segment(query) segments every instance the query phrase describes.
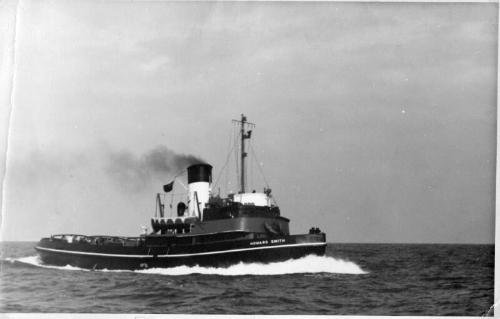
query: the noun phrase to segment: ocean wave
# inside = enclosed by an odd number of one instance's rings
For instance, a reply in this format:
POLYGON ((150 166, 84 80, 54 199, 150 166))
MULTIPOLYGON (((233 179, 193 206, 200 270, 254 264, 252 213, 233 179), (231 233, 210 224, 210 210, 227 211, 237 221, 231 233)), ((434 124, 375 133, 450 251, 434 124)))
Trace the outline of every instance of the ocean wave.
POLYGON ((38 267, 46 268, 51 269, 71 270, 86 271, 91 271, 90 269, 86 269, 69 265, 63 266, 57 266, 44 264, 40 261, 39 256, 35 255, 34 256, 30 256, 17 258, 6 258, 3 260, 13 263, 19 263, 26 264, 38 267))
MULTIPOLYGON (((297 259, 265 264, 261 263, 241 263, 224 268, 212 267, 190 266, 180 266, 169 268, 153 268, 133 271, 129 270, 110 270, 106 269, 94 270, 98 272, 126 272, 142 274, 151 274, 173 276, 178 276, 194 274, 230 276, 253 275, 274 275, 297 274, 331 273, 336 274, 365 274, 367 273, 356 264, 352 262, 327 256, 320 256, 310 255, 297 259)), ((43 264, 37 256, 31 256, 19 258, 7 258, 8 261, 14 262, 18 262, 40 267, 54 269, 66 270, 93 271, 91 270, 68 265, 64 266, 55 266, 43 264)))

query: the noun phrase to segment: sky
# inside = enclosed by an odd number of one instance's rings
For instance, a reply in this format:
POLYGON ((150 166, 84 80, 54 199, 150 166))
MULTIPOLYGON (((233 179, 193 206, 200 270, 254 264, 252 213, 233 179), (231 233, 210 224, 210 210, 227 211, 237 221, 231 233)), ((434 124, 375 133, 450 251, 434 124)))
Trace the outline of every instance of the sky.
MULTIPOLYGON (((236 190, 235 164, 220 173, 231 150, 234 127, 231 122, 243 113, 256 125, 252 137, 253 156, 249 159, 249 186, 260 191, 265 184, 258 172, 262 170, 283 215, 291 219, 291 233, 305 233, 314 225, 326 232, 328 242, 393 243, 494 243, 497 78, 498 4, 489 3, 192 2, 132 1, 23 1, 0 2, 1 88, 2 155, 2 212, 1 239, 33 241, 55 233, 137 235, 155 212, 155 195, 180 167, 156 161, 158 157, 168 159, 195 157, 212 164, 222 192, 236 190)), ((182 191, 177 183, 174 194, 182 191)))

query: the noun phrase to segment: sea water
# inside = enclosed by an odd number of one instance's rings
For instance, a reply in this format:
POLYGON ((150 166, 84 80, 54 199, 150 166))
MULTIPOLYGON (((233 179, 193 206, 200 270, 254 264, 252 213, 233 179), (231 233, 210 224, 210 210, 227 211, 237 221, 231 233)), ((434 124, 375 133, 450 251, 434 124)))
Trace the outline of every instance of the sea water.
POLYGON ((33 248, 36 243, 20 242, 3 242, 0 260, 0 312, 103 313, 273 314, 381 315, 434 315, 479 316, 487 314, 493 303, 494 263, 494 245, 428 245, 406 244, 328 244, 326 256, 307 256, 301 259, 269 264, 240 264, 225 268, 189 267, 184 266, 167 269, 127 270, 105 270, 93 271, 70 266, 59 267, 41 264, 33 248))

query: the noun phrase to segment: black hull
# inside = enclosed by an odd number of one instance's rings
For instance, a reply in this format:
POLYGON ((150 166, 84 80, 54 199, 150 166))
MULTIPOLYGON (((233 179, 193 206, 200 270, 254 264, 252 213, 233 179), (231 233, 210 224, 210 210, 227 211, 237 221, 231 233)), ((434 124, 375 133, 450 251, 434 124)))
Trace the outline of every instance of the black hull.
POLYGON ((169 268, 183 265, 194 266, 227 267, 241 262, 248 263, 268 263, 300 258, 311 254, 324 256, 326 245, 324 233, 316 235, 302 235, 284 236, 279 238, 267 240, 247 240, 235 241, 224 244, 209 244, 175 248, 139 246, 135 247, 120 247, 119 249, 105 246, 95 247, 88 245, 69 244, 64 245, 46 240, 42 240, 36 248, 44 264, 63 266, 69 265, 82 268, 93 269, 126 269, 131 270, 151 268, 169 268))

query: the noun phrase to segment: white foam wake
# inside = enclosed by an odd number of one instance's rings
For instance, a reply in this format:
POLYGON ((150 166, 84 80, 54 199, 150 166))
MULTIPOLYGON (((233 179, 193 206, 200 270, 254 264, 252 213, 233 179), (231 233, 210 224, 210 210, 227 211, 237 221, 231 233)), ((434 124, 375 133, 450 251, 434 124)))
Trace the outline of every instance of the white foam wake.
POLYGON ((230 276, 249 275, 279 275, 288 274, 311 273, 326 273, 349 274, 367 274, 359 266, 352 262, 331 257, 317 256, 311 255, 298 259, 266 264, 254 263, 247 264, 241 263, 225 268, 218 268, 194 266, 195 267, 182 266, 171 268, 155 268, 135 271, 141 273, 168 275, 172 276, 193 274, 218 275, 230 276))
POLYGON ((91 270, 72 266, 68 265, 64 266, 59 266, 47 265, 42 263, 37 255, 25 257, 17 258, 6 258, 5 260, 12 262, 18 262, 35 266, 45 268, 53 269, 72 270, 89 271, 91 270))
MULTIPOLYGON (((191 267, 187 266, 181 266, 170 268, 155 268, 132 271, 141 274, 155 274, 173 276, 177 276, 193 274, 218 275, 227 276, 254 275, 281 275, 285 274, 316 273, 353 274, 367 274, 360 267, 353 262, 326 256, 318 256, 311 255, 298 259, 266 264, 256 263, 240 263, 226 268, 206 267, 195 266, 191 267)), ((62 267, 58 266, 45 265, 39 260, 38 256, 28 256, 30 257, 12 258, 6 259, 12 262, 19 262, 45 268, 68 270, 90 271, 91 270, 67 265, 62 267)), ((127 270, 109 270, 105 269, 95 271, 108 272, 132 272, 127 270)))

